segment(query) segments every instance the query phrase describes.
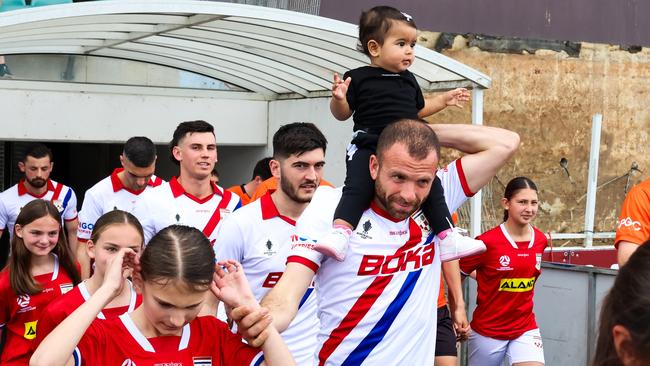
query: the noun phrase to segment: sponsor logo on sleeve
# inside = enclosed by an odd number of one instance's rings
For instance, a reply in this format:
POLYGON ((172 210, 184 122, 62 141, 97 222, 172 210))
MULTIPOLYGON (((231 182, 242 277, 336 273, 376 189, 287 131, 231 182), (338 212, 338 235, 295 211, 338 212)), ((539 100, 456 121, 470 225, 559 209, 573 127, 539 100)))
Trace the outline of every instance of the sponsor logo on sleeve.
POLYGON ((635 231, 639 231, 642 229, 642 225, 639 221, 635 221, 630 218, 632 217, 628 217, 621 219, 619 222, 618 229, 627 228, 631 228, 635 231))
POLYGON ((505 278, 500 280, 499 291, 512 292, 528 292, 533 290, 535 282, 535 276, 530 278, 505 278))
POLYGON ((541 270, 542 255, 541 253, 537 253, 536 256, 536 262, 535 267, 538 271, 541 270))
POLYGON ((28 322, 24 323, 25 330, 24 333, 24 338, 30 340, 32 340, 36 338, 36 332, 37 322, 39 321, 30 321, 32 322, 28 322))

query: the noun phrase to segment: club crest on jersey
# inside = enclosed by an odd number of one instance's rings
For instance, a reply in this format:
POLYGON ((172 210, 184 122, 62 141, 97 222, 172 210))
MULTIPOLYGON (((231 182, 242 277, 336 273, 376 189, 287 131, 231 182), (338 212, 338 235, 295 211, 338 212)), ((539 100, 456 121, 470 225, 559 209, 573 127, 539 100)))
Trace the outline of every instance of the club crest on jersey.
POLYGON ((513 268, 509 266, 509 265, 511 261, 508 255, 502 255, 501 257, 500 255, 499 261, 500 267, 496 269, 499 271, 508 271, 513 270, 513 268))
POLYGON ((355 233, 360 237, 364 239, 372 239, 372 236, 369 235, 369 232, 372 228, 373 227, 371 222, 368 218, 361 226, 361 231, 357 230, 355 233))
POLYGON ((61 284, 60 286, 60 290, 62 294, 66 294, 68 292, 73 289, 74 285, 71 283, 67 283, 65 284, 61 284))
POLYGON ((428 237, 431 233, 431 229, 427 219, 426 218, 424 214, 420 209, 419 211, 418 211, 412 215, 412 218, 417 225, 419 226, 422 231, 422 235, 428 237))
POLYGON ((63 203, 62 201, 57 199, 58 200, 52 200, 53 205, 55 206, 60 213, 64 210, 63 203))
POLYGON ((136 366, 136 363, 130 359, 125 359, 121 365, 122 366, 136 366))
POLYGON ((210 357, 193 357, 193 365, 196 366, 212 366, 212 358, 210 357))
POLYGON ((32 322, 28 322, 24 323, 25 330, 24 333, 24 338, 30 340, 32 340, 36 338, 36 332, 37 322, 39 321, 30 321, 32 322))
POLYGON ((273 243, 268 239, 265 244, 265 246, 266 250, 262 253, 268 257, 270 257, 278 253, 273 243))
POLYGON ((538 271, 541 270, 542 255, 541 253, 537 253, 536 256, 536 262, 535 267, 538 271))

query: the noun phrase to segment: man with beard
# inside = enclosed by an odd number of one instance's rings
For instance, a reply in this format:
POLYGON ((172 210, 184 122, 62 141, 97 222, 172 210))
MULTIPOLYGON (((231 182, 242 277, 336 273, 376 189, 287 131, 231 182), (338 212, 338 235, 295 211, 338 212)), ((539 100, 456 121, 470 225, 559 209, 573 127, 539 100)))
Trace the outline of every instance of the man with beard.
POLYGON ((176 224, 191 226, 201 230, 207 238, 214 242, 216 238, 216 228, 225 216, 240 207, 240 199, 235 195, 210 181, 211 174, 217 161, 217 151, 216 140, 213 126, 203 120, 181 122, 175 130, 170 146, 170 159, 180 167, 180 175, 150 190, 146 190, 133 213, 141 221, 145 236, 145 244, 155 234, 169 225, 176 224))
POLYGON ((18 183, 0 194, 0 235, 5 228, 9 229, 10 241, 13 236, 15 220, 23 206, 34 199, 50 200, 60 212, 67 239, 73 254, 76 250, 78 221, 77 216, 77 200, 74 191, 69 187, 49 179, 53 166, 53 154, 48 147, 40 143, 35 143, 28 146, 25 150, 22 160, 18 162, 18 169, 25 175, 18 183))
MULTIPOLYGON (((217 260, 234 259, 242 264, 251 288, 258 301, 277 283, 284 269, 291 247, 291 238, 295 230, 295 222, 309 203, 320 182, 325 163, 324 159, 327 141, 319 129, 312 123, 292 123, 281 127, 273 136, 273 157, 270 163, 271 172, 278 182, 278 189, 269 191, 259 199, 243 207, 229 217, 220 227, 214 248, 217 260)), ((307 365, 311 363, 316 345, 316 337, 319 326, 316 311, 316 298, 310 286, 303 295, 298 313, 282 336, 298 365, 307 365)))
MULTIPOLYGON (((313 360, 318 365, 423 365, 433 363, 436 337, 436 308, 441 268, 438 250, 432 241, 434 237, 421 213, 414 215, 427 195, 436 173, 442 182, 448 207, 453 212, 469 197, 485 185, 516 150, 519 140, 516 134, 501 129, 463 125, 435 125, 431 128, 421 121, 402 120, 387 127, 380 136, 375 154, 370 159, 370 173, 375 182, 374 198, 352 235, 345 262, 339 262, 312 250, 319 237, 329 232, 335 209, 341 196, 341 189, 320 187, 296 224, 296 234, 283 276, 261 303, 270 309, 277 330, 284 330, 295 315, 305 291, 315 278, 321 327, 317 336, 318 342, 313 360), (468 154, 437 171, 440 145, 452 146, 468 154), (432 129, 440 132, 440 143, 432 129)), ((249 339, 253 334, 250 329, 239 329, 249 339)))

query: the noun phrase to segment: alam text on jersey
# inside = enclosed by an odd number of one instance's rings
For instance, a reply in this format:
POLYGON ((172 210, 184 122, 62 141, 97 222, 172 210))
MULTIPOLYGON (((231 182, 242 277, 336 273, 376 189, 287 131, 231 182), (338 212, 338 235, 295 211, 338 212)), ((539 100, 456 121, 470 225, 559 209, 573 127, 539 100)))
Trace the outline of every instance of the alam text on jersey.
POLYGON ((410 250, 386 256, 380 255, 364 255, 360 264, 358 275, 389 275, 401 271, 414 271, 418 270, 422 267, 432 264, 434 259, 435 253, 433 244, 429 244, 424 246, 419 246, 410 250))
POLYGON ((505 278, 500 280, 499 291, 514 292, 526 292, 530 291, 534 288, 535 276, 530 278, 505 278))

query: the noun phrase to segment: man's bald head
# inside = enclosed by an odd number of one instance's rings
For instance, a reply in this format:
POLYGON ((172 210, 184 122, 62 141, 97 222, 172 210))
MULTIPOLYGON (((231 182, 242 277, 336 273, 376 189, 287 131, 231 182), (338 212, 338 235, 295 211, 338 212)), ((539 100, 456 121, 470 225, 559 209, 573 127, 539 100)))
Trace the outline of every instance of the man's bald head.
POLYGON ((392 147, 394 144, 399 143, 407 147, 407 151, 411 157, 417 160, 423 160, 432 152, 436 152, 436 157, 440 158, 440 144, 436 135, 424 120, 403 119, 391 124, 385 128, 379 137, 376 150, 376 155, 380 161, 382 158, 382 154, 392 147))

